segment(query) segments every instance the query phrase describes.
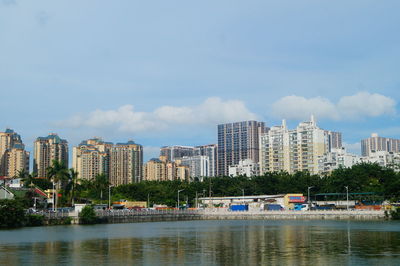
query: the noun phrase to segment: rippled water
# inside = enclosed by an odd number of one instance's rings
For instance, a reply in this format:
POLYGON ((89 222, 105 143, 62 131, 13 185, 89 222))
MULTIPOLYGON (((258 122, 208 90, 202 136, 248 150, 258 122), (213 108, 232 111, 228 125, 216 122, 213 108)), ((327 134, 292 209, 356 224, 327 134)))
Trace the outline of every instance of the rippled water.
POLYGON ((195 221, 112 224, 89 226, 62 226, 27 228, 15 230, 0 231, 0 264, 5 265, 28 264, 59 264, 91 265, 110 264, 119 265, 123 264, 136 265, 258 265, 372 265, 400 265, 400 223, 396 222, 318 221, 294 221, 240 220, 226 221, 195 221))

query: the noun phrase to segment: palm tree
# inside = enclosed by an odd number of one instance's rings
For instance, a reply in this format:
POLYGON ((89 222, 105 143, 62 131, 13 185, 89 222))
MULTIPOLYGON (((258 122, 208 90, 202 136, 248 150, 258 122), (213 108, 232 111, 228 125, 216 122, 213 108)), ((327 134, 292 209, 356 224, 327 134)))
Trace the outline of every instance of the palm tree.
POLYGON ((77 172, 72 168, 71 167, 68 171, 68 180, 64 190, 65 194, 68 198, 67 202, 69 203, 67 204, 73 205, 78 184, 77 182, 78 172, 77 172))
POLYGON ((56 185, 56 198, 55 196, 56 201, 55 203, 56 205, 58 193, 57 192, 60 188, 64 189, 68 183, 69 176, 69 172, 67 168, 64 164, 63 162, 55 160, 52 161, 52 166, 48 167, 47 170, 47 175, 50 180, 56 185))
POLYGON ((94 185, 96 191, 99 192, 100 192, 100 198, 102 201, 103 195, 103 191, 104 191, 108 188, 109 184, 109 181, 107 176, 103 173, 102 174, 98 174, 93 181, 93 185, 94 185))
POLYGON ((19 179, 24 182, 24 186, 28 186, 33 184, 33 176, 30 174, 24 169, 23 170, 19 170, 17 174, 14 178, 19 179))

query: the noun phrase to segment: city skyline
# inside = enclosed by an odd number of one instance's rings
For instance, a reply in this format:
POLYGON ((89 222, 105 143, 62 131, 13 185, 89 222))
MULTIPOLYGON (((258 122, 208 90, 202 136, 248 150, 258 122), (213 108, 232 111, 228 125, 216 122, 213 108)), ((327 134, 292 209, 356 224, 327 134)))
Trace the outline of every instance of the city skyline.
POLYGON ((397 63, 400 58, 400 39, 395 28, 400 22, 397 12, 400 2, 389 0, 383 4, 372 1, 347 1, 294 3, 290 1, 256 1, 252 4, 228 1, 193 3, 182 3, 178 1, 160 2, 155 6, 150 3, 127 1, 100 3, 92 1, 39 1, 0 0, 0 29, 2 33, 0 71, 0 88, 2 96, 0 129, 11 128, 22 135, 28 151, 32 151, 34 138, 54 132, 67 138, 71 146, 98 135, 116 143, 132 139, 144 145, 146 160, 156 155, 160 146, 181 145, 202 145, 216 142, 215 124, 249 120, 265 121, 268 127, 278 125, 283 118, 291 129, 314 113, 320 126, 342 132, 345 145, 349 151, 360 153, 360 141, 375 132, 390 139, 400 136, 398 100, 400 95, 397 63))

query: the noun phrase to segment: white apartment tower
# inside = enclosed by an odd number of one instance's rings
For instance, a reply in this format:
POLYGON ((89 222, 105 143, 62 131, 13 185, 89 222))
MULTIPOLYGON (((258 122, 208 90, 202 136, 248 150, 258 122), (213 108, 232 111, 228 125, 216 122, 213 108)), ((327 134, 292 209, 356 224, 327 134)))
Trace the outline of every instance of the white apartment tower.
POLYGON ((328 133, 317 126, 313 115, 310 122, 303 122, 298 125, 296 129, 292 130, 288 130, 285 121, 279 126, 272 127, 269 132, 268 132, 260 136, 260 169, 261 173, 269 172, 286 171, 290 173, 293 173, 297 171, 307 171, 313 174, 318 173, 319 169, 319 165, 318 161, 319 157, 324 155, 329 150, 328 133))

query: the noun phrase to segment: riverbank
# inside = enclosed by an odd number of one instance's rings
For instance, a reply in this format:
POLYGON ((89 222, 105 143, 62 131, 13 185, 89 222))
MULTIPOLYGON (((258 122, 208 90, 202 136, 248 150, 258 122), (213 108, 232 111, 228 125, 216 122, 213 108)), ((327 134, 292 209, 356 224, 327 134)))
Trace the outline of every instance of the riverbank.
MULTIPOLYGON (((371 220, 377 221, 387 219, 384 211, 367 211, 345 210, 307 211, 256 211, 234 212, 228 211, 224 209, 208 209, 204 210, 178 211, 148 212, 142 212, 138 211, 126 212, 98 212, 98 216, 103 223, 119 223, 142 222, 174 221, 195 220, 366 220, 364 221, 371 220)), ((73 223, 80 223, 76 219, 73 223)))

